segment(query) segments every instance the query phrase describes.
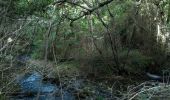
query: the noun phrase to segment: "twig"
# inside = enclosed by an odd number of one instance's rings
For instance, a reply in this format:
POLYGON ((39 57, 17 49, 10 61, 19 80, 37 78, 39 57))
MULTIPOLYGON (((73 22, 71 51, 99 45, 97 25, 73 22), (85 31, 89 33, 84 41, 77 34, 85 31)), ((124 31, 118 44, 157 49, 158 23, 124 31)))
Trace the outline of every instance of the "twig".
MULTIPOLYGON (((140 94, 148 91, 154 90, 165 87, 163 86, 157 86, 147 89, 142 90, 139 92, 138 92, 132 96, 129 100, 133 100, 134 98, 140 94)), ((165 88, 170 87, 170 85, 169 85, 165 88)))

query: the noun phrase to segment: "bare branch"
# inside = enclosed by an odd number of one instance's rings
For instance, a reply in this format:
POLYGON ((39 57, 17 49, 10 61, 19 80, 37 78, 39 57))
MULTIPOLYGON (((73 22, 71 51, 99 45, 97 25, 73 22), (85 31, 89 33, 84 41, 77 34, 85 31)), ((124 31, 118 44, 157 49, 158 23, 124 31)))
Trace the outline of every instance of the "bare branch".
POLYGON ((92 7, 92 6, 88 1, 84 0, 82 0, 88 7, 92 7))
POLYGON ((84 9, 90 11, 88 10, 92 10, 90 8, 80 5, 80 4, 68 1, 66 2, 69 3, 69 4, 77 6, 84 9))
POLYGON ((62 1, 58 1, 52 4, 55 4, 60 3, 58 4, 63 3, 68 3, 73 4, 82 8, 86 9, 87 11, 83 13, 83 14, 79 16, 74 18, 69 18, 71 17, 66 16, 67 19, 71 20, 70 26, 71 25, 72 25, 73 22, 80 19, 85 16, 88 15, 89 15, 96 10, 112 2, 114 0, 108 0, 104 2, 97 4, 99 5, 91 9, 87 8, 84 8, 84 6, 82 6, 76 3, 72 3, 66 0, 60 0, 62 1))
POLYGON ((52 4, 52 5, 64 3, 68 0, 60 0, 58 1, 57 1, 53 3, 52 4))

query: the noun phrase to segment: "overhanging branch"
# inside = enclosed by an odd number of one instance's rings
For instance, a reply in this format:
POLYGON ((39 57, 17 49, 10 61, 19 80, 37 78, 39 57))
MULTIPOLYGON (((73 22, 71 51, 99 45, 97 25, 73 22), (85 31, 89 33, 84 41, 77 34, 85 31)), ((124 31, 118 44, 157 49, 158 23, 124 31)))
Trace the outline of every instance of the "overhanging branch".
POLYGON ((77 17, 73 18, 71 18, 67 16, 66 18, 70 20, 71 20, 70 26, 71 25, 72 25, 73 22, 80 19, 85 16, 88 15, 89 15, 96 10, 106 5, 107 5, 113 1, 114 0, 108 0, 104 2, 97 4, 99 5, 91 9, 87 8, 84 8, 84 6, 82 6, 76 3, 70 2, 66 0, 59 0, 61 1, 57 1, 54 3, 52 4, 56 4, 59 3, 57 4, 65 3, 74 4, 72 5, 78 6, 82 8, 88 10, 81 15, 77 17))

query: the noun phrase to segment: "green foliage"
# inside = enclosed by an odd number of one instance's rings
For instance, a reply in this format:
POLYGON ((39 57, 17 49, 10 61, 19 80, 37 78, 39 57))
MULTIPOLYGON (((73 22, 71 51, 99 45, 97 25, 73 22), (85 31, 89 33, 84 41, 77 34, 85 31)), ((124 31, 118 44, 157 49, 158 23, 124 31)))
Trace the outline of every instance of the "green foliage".
POLYGON ((125 50, 121 52, 120 51, 119 56, 120 60, 122 64, 125 64, 125 66, 124 66, 127 71, 131 73, 140 73, 144 71, 145 71, 145 69, 150 62, 151 62, 151 58, 144 55, 140 52, 137 50, 133 50, 127 51, 129 50, 125 50))
POLYGON ((43 47, 44 43, 44 38, 42 34, 41 36, 41 33, 45 33, 45 31, 41 31, 44 29, 39 27, 36 34, 35 35, 33 40, 33 44, 31 45, 33 45, 32 50, 32 54, 31 54, 33 58, 38 59, 39 57, 39 59, 43 58, 43 57, 44 53, 43 55, 44 51, 44 45, 43 47))
POLYGON ((124 1, 119 4, 115 3, 116 4, 113 3, 110 8, 112 8, 111 11, 113 12, 115 21, 119 23, 123 23, 124 21, 128 16, 129 11, 131 11, 134 7, 133 2, 129 1, 124 1))
MULTIPOLYGON (((19 42, 22 40, 29 42, 32 52, 32 57, 36 59, 41 59, 44 57, 46 41, 46 34, 48 31, 51 21, 53 24, 48 39, 48 54, 50 59, 53 58, 53 48, 58 59, 63 58, 75 57, 76 54, 81 58, 89 58, 90 62, 94 66, 102 66, 101 68, 107 66, 102 59, 102 55, 104 58, 113 67, 117 68, 114 61, 113 56, 117 56, 120 66, 123 67, 130 72, 139 72, 145 68, 151 60, 151 57, 154 62, 160 63, 158 65, 162 65, 166 59, 162 45, 157 47, 156 35, 157 33, 156 26, 159 20, 155 20, 156 13, 155 6, 155 1, 148 1, 148 3, 142 1, 141 4, 137 5, 135 0, 129 0, 118 2, 116 1, 97 9, 93 12, 89 12, 89 14, 85 14, 85 16, 81 17, 84 13, 88 11, 79 6, 83 6, 88 7, 81 0, 76 4, 65 3, 65 2, 54 5, 50 5, 56 0, 13 0, 9 9, 16 13, 18 19, 26 18, 34 21, 17 33, 21 33, 19 42), (103 20, 103 22, 109 26, 108 29, 112 36, 110 36, 112 38, 110 41, 109 35, 107 29, 103 25, 99 17, 103 20), (128 50, 121 50, 121 48, 131 48, 129 54, 127 54, 128 50), (69 22, 74 21, 71 26, 69 22), (117 53, 113 55, 112 51, 114 51, 117 53), (98 46, 93 46, 95 42, 98 46), (116 50, 112 50, 112 45, 116 50), (95 15, 98 11, 99 16, 95 15), (86 40, 86 37, 90 37, 91 38, 86 40), (80 17, 81 18, 75 19, 74 18, 80 17), (109 42, 112 41, 113 43, 109 42)), ((167 18, 169 5, 167 1, 161 1, 159 10, 163 11, 165 19, 167 18)), ((93 2, 88 1, 92 7, 90 8, 94 8, 98 6, 97 1, 93 2)), ((16 51, 21 52, 16 48, 22 48, 21 44, 16 44, 15 47, 16 51)), ((7 4, 2 4, 4 6, 8 7, 6 5, 11 3, 8 1, 7 4)), ((24 22, 18 21, 19 25, 24 22)), ((162 19, 159 15, 157 19, 162 19)), ((98 2, 103 2, 103 0, 99 0, 98 2)), ((14 28, 18 27, 18 23, 14 28)), ((7 32, 8 34, 14 30, 7 32)), ((5 22, 4 26, 7 24, 5 22)), ((23 48, 23 52, 25 51, 23 48)))
POLYGON ((4 95, 0 93, 0 100, 6 100, 7 99, 4 95))
POLYGON ((32 58, 35 59, 42 59, 44 54, 43 55, 43 51, 39 50, 41 49, 36 48, 31 55, 32 58))
POLYGON ((45 11, 47 7, 53 0, 18 0, 15 5, 16 5, 16 10, 19 15, 24 15, 22 14, 26 15, 29 14, 29 15, 41 13, 42 11, 42 13, 45 12, 45 11))
POLYGON ((105 99, 101 96, 99 96, 95 99, 98 100, 103 100, 105 99))

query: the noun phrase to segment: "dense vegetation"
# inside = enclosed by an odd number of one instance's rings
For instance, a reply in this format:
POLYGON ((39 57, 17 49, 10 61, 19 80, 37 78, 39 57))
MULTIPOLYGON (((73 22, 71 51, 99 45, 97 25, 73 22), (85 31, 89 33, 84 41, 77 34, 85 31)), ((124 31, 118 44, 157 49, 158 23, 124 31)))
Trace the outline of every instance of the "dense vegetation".
MULTIPOLYGON (((10 91, 17 91, 18 87, 14 85, 15 78, 18 74, 30 72, 34 70, 39 71, 46 78, 52 69, 55 74, 55 79, 59 79, 60 85, 66 82, 61 79, 66 75, 74 77, 80 76, 86 80, 90 80, 99 84, 107 82, 106 87, 112 87, 112 83, 118 82, 112 92, 115 90, 122 91, 119 93, 115 92, 111 94, 124 99, 134 98, 138 95, 133 94, 128 97, 128 94, 126 90, 129 85, 135 85, 147 81, 147 72, 153 73, 161 76, 164 73, 169 74, 170 62, 170 35, 169 31, 170 21, 170 0, 1 0, 0 3, 0 79, 0 99, 6 97, 10 91), (15 67, 20 65, 28 67, 15 67), (16 89, 9 89, 9 86, 13 87, 16 89), (25 63, 28 58, 30 60, 25 63)), ((100 100, 105 100, 105 97, 91 97, 100 100)), ((136 99, 146 98, 143 95, 136 99)), ((87 95, 86 94, 84 98, 90 94, 87 95)))

